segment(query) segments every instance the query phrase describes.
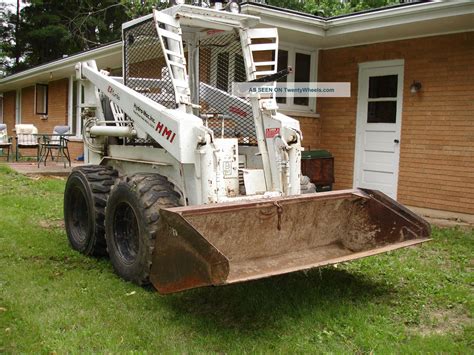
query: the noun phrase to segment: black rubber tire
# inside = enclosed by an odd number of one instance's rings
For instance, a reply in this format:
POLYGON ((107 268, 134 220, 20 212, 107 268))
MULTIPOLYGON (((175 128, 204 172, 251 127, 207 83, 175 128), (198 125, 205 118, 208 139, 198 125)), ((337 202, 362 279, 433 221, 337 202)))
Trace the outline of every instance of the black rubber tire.
POLYGON ((71 247, 85 255, 101 256, 106 254, 105 227, 104 223, 105 219, 105 209, 110 190, 118 176, 118 172, 109 166, 88 165, 74 168, 68 178, 65 189, 64 198, 64 215, 66 232, 71 247))
POLYGON ((126 280, 141 285, 149 284, 149 277, 152 260, 152 255, 157 235, 160 208, 179 206, 180 196, 174 189, 174 185, 168 181, 166 177, 156 174, 136 174, 119 179, 112 190, 107 205, 105 218, 107 247, 110 259, 117 274, 126 280))

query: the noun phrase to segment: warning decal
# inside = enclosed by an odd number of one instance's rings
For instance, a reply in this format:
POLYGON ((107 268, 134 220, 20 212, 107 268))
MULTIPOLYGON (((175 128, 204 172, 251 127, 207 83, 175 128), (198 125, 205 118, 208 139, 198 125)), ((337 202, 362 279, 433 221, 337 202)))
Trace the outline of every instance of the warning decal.
POLYGON ((278 135, 280 134, 280 128, 267 128, 265 132, 265 137, 268 138, 273 138, 278 135))

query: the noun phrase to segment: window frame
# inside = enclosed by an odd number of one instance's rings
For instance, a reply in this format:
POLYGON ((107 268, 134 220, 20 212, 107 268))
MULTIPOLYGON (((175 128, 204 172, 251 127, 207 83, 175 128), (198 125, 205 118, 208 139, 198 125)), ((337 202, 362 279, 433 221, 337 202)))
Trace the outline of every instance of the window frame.
POLYGON ((3 111, 4 105, 4 100, 3 93, 0 93, 0 123, 4 123, 4 115, 3 111))
MULTIPOLYGON (((300 46, 295 46, 285 42, 280 42, 279 46, 279 50, 283 50, 288 52, 288 66, 293 67, 293 72, 287 76, 287 82, 294 82, 295 76, 295 71, 296 53, 310 55, 310 66, 309 81, 313 82, 317 81, 318 63, 318 50, 313 48, 300 46)), ((294 97, 286 97, 286 103, 277 103, 279 108, 283 111, 288 111, 306 113, 316 113, 316 97, 309 97, 308 105, 294 105, 294 97)))
POLYGON ((35 86, 35 114, 38 115, 47 115, 48 113, 48 100, 49 90, 49 86, 48 84, 36 83, 35 86), (38 109, 38 87, 42 87, 45 88, 45 94, 43 98, 44 109, 45 110, 40 112, 38 109))
POLYGON ((226 47, 218 48, 213 48, 211 55, 211 63, 216 63, 216 70, 211 70, 209 79, 210 83, 213 87, 217 88, 218 78, 217 74, 218 68, 217 70, 219 54, 228 53, 228 62, 227 85, 228 87, 226 91, 231 94, 232 90, 232 84, 234 81, 236 73, 235 68, 235 60, 238 55, 243 56, 238 53, 232 53, 228 51, 226 47))

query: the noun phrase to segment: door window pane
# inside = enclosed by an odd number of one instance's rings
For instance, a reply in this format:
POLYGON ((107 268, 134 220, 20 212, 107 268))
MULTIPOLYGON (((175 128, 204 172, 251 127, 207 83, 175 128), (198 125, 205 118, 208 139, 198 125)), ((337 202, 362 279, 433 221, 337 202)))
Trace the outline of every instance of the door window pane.
MULTIPOLYGON (((310 82, 311 56, 307 54, 300 53, 296 53, 295 62, 295 82, 310 82)), ((294 105, 301 105, 308 106, 309 102, 309 97, 294 97, 294 105)))
MULTIPOLYGON (((278 58, 277 71, 280 71, 287 68, 288 66, 288 51, 283 50, 279 49, 278 52, 278 58)), ((276 99, 277 103, 286 104, 288 100, 284 97, 277 97, 276 99)), ((284 77, 279 79, 278 82, 284 82, 288 81, 286 76, 284 77)))
POLYGON ((369 102, 368 104, 367 123, 396 123, 396 107, 397 101, 378 101, 376 102, 369 102))
POLYGON ((369 78, 369 98, 397 97, 397 91, 398 79, 397 75, 389 75, 385 76, 374 76, 369 78))

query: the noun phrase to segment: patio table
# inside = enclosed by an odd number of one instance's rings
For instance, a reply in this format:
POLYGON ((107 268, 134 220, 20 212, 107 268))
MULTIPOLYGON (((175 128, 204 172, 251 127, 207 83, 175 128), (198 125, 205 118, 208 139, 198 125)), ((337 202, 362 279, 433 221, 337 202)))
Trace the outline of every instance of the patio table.
POLYGON ((51 160, 54 161, 53 149, 58 151, 56 157, 58 162, 60 158, 64 162, 64 166, 66 169, 66 160, 71 167, 71 163, 70 156, 67 144, 68 144, 68 137, 75 136, 74 134, 68 133, 63 134, 53 133, 39 133, 35 134, 38 138, 40 145, 38 157, 38 169, 43 160, 45 167, 48 156, 51 156, 51 160))

